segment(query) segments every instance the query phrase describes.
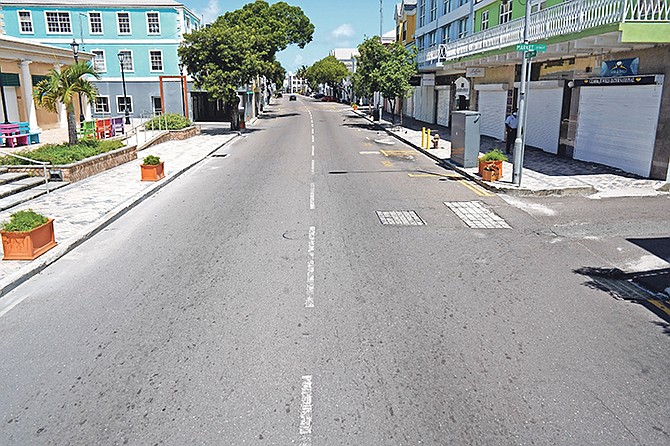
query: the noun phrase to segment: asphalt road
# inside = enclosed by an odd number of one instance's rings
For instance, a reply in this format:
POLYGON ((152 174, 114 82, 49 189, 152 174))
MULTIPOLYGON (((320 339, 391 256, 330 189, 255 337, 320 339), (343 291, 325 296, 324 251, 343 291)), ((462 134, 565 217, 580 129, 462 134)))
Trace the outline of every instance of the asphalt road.
POLYGON ((606 267, 644 256, 630 238, 663 239, 667 199, 649 199, 661 207, 641 218, 633 210, 643 202, 590 201, 580 198, 502 200, 378 132, 344 106, 302 99, 291 103, 285 98, 240 139, 207 159, 13 293, 28 298, 0 319, 0 444, 5 445, 518 445, 666 445, 670 443, 669 353, 670 331, 664 321, 641 306, 617 299, 589 283, 577 269, 606 267), (499 229, 470 228, 444 202, 481 202, 510 226, 499 229), (424 225, 383 225, 376 211, 415 211, 424 225), (632 222, 611 213, 612 208, 630 214, 632 222))

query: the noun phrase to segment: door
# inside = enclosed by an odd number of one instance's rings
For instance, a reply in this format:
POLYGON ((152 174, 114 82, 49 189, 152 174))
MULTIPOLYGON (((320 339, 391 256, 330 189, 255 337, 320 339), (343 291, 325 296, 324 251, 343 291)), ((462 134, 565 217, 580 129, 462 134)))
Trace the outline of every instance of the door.
POLYGON ((161 115, 162 113, 162 102, 160 97, 153 96, 151 97, 152 111, 154 115, 161 115))
POLYGON ((660 106, 662 89, 662 85, 637 85, 635 86, 595 86, 581 87, 579 94, 579 109, 574 152, 574 158, 612 166, 647 178, 650 173, 660 106))
POLYGON ((557 154, 560 135, 560 129, 563 100, 563 87, 558 85, 554 82, 550 82, 551 86, 549 87, 540 82, 531 82, 528 97, 528 106, 526 132, 526 144, 541 149, 546 152, 557 154))
POLYGON ((434 86, 428 87, 415 87, 414 108, 414 119, 428 123, 435 123, 434 114, 435 103, 434 101, 435 93, 434 86))
POLYGON ((481 114, 481 122, 480 127, 482 135, 491 137, 504 141, 505 137, 505 125, 507 101, 507 90, 497 90, 493 91, 485 90, 479 90, 479 111, 481 114))
POLYGON ((448 127, 449 126, 450 106, 450 88, 448 87, 444 89, 437 90, 437 124, 448 127))

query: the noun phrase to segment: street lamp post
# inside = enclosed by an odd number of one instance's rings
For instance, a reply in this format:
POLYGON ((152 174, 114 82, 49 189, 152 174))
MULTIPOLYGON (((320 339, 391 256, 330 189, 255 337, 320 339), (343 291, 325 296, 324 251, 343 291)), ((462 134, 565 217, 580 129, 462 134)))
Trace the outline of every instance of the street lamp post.
POLYGON ((122 77, 122 81, 124 98, 124 106, 125 124, 130 124, 130 121, 128 109, 128 100, 126 91, 125 74, 124 66, 126 58, 123 53, 119 52, 117 55, 120 65, 122 77))
POLYGON ((184 80, 183 73, 184 65, 180 62, 178 65, 180 76, 181 97, 183 115, 186 117, 185 103, 184 98, 184 80))
MULTIPOLYGON (((514 185, 520 186, 521 182, 525 143, 526 118, 527 100, 527 67, 526 50, 522 50, 522 61, 519 94, 518 119, 518 125, 517 136, 514 142, 513 165, 513 170, 512 181, 514 185)), ((525 15, 523 36, 524 44, 529 44, 529 25, 531 8, 529 0, 526 0, 525 9, 525 15)))
MULTIPOLYGON (((72 50, 75 63, 75 64, 78 63, 78 53, 79 45, 73 37, 73 41, 70 44, 72 50)), ((80 110, 80 125, 83 125, 84 119, 84 114, 81 93, 78 93, 78 97, 80 110)))

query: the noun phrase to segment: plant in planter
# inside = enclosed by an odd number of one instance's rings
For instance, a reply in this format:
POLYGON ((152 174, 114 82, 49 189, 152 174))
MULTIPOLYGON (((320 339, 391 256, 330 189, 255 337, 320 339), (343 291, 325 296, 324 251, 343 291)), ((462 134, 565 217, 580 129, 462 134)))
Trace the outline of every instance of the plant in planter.
POLYGON ((488 166, 489 172, 495 172, 497 175, 490 175, 492 179, 487 181, 494 181, 502 177, 503 162, 508 160, 507 156, 498 148, 495 148, 479 158, 479 175, 486 179, 484 176, 490 176, 484 171, 488 166), (494 176, 498 178, 493 179, 494 176))
POLYGON ((4 223, 0 232, 4 254, 3 260, 32 260, 41 255, 56 245, 53 224, 54 220, 37 213, 30 209, 16 212, 11 215, 9 221, 4 223))
POLYGON ((141 166, 141 181, 157 181, 164 178, 164 162, 161 161, 159 157, 153 155, 149 155, 143 159, 143 163, 141 166))

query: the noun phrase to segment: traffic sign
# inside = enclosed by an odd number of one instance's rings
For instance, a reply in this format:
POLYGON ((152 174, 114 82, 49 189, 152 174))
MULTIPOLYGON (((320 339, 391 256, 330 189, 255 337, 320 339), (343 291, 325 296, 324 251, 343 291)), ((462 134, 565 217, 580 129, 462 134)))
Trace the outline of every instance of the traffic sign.
POLYGON ((516 47, 516 51, 534 51, 545 52, 547 47, 546 44, 517 44, 516 47))
POLYGON ((528 51, 525 53, 525 57, 526 59, 530 59, 536 57, 537 55, 537 51, 535 50, 531 50, 533 51, 528 51))

